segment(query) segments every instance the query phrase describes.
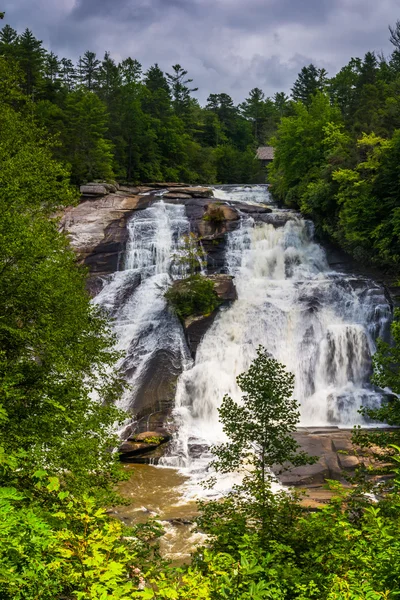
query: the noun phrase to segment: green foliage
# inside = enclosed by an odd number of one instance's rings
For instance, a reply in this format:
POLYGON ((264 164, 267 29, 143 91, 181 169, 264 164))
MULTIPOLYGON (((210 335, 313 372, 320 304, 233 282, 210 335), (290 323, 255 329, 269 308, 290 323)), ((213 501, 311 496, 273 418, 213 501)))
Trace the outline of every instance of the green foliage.
POLYGON ((210 207, 208 212, 203 216, 203 220, 218 225, 224 222, 225 220, 225 216, 223 211, 220 207, 216 206, 211 206, 213 207, 210 207))
POLYGON ((174 309, 177 315, 182 319, 192 316, 209 315, 217 308, 220 302, 214 288, 214 283, 203 276, 199 274, 195 274, 190 277, 175 282, 171 288, 166 292, 165 297, 174 309))

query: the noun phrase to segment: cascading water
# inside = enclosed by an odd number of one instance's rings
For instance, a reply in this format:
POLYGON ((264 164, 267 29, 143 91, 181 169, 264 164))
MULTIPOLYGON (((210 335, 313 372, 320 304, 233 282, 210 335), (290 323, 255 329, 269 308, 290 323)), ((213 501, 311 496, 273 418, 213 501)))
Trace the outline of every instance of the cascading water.
POLYGON ((161 200, 150 207, 135 214, 128 225, 129 235, 125 259, 124 269, 114 274, 95 298, 95 302, 108 310, 114 319, 114 327, 117 337, 117 349, 123 352, 124 357, 120 365, 130 387, 121 400, 120 407, 126 410, 141 410, 141 395, 145 394, 149 383, 153 361, 168 363, 165 368, 172 362, 177 375, 181 370, 183 364, 190 358, 179 321, 168 309, 164 294, 173 280, 184 276, 184 267, 175 259, 181 250, 183 236, 189 232, 189 225, 184 206, 170 204, 166 204, 161 200))
MULTIPOLYGON (((229 393, 235 400, 241 397, 236 382, 237 375, 247 370, 260 344, 295 374, 295 396, 301 403, 301 426, 325 426, 329 425, 348 426, 364 422, 358 411, 362 406, 378 406, 382 395, 370 385, 371 359, 377 336, 386 336, 391 316, 391 310, 382 288, 369 279, 332 272, 329 268, 324 250, 314 242, 312 224, 287 211, 277 211, 269 216, 270 223, 255 224, 252 218, 244 216, 240 228, 229 235, 226 257, 226 270, 235 277, 238 299, 228 308, 221 311, 199 346, 194 364, 181 375, 177 390, 175 416, 180 428, 171 455, 163 460, 163 464, 182 468, 194 478, 201 478, 210 459, 209 446, 225 439, 218 418, 218 408, 224 395, 229 393), (270 224, 280 221, 280 228, 270 224)), ((257 202, 265 199, 265 187, 253 192, 241 189, 237 195, 231 190, 224 192, 223 199, 257 202)), ((218 190, 216 196, 223 197, 218 190)))

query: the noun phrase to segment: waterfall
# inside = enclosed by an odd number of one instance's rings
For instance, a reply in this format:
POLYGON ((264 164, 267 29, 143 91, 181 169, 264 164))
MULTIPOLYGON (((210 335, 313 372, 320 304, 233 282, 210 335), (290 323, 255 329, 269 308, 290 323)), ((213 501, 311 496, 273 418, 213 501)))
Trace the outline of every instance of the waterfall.
POLYGON ((144 398, 148 387, 150 396, 154 391, 151 380, 154 362, 163 367, 157 371, 167 371, 159 376, 164 379, 153 384, 162 387, 168 385, 168 377, 177 377, 189 355, 179 320, 168 309, 164 294, 173 280, 184 276, 184 268, 176 259, 182 249, 182 236, 189 232, 189 223, 182 205, 166 204, 161 200, 150 207, 134 214, 128 225, 129 235, 123 269, 113 275, 93 301, 106 309, 114 319, 113 325, 117 338, 117 350, 122 351, 124 357, 119 365, 130 386, 121 399, 119 405, 123 409, 138 412, 148 400, 144 398))
MULTIPOLYGON (((177 390, 175 416, 179 430, 171 456, 164 459, 163 464, 185 468, 184 472, 200 479, 210 458, 209 445, 225 440, 218 418, 218 408, 224 395, 228 394, 238 401, 241 395, 236 382, 236 376, 247 370, 260 344, 295 374, 295 396, 301 404, 301 426, 348 426, 365 423, 358 411, 362 406, 378 407, 382 395, 370 385, 371 361, 377 336, 386 336, 392 312, 382 288, 367 278, 351 276, 330 270, 324 249, 313 241, 313 225, 291 212, 282 227, 275 227, 270 223, 255 223, 252 218, 243 216, 240 228, 229 234, 226 256, 226 270, 235 277, 238 299, 229 307, 222 310, 198 347, 196 360, 180 377, 177 390)), ((237 197, 231 190, 224 192, 226 198, 255 201, 266 200, 265 187, 263 193, 240 190, 237 197)))

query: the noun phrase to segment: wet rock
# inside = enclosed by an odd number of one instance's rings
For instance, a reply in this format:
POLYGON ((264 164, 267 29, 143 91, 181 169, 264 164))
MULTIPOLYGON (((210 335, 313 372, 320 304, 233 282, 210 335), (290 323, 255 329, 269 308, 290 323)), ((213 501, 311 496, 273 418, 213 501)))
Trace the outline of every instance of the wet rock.
POLYGON ((236 221, 240 219, 240 215, 236 209, 226 204, 212 202, 205 206, 205 212, 203 216, 203 220, 207 221, 212 224, 217 224, 222 223, 225 221, 236 221))
POLYGON ((212 198, 214 194, 212 188, 200 187, 178 187, 174 188, 170 188, 168 193, 183 193, 188 195, 194 198, 212 198))
POLYGON ((208 279, 214 283, 214 289, 220 300, 227 302, 233 301, 237 299, 237 293, 236 288, 234 284, 234 279, 232 276, 224 274, 216 274, 208 277, 208 279))
MULTIPOLYGON (((219 311, 218 308, 208 315, 190 316, 184 320, 183 325, 186 338, 192 357, 195 357, 198 346, 205 334, 211 326, 219 311)), ((229 303, 237 299, 237 293, 232 276, 223 274, 212 275, 207 278, 213 282, 215 291, 223 304, 229 303)))
POLYGON ((138 420, 154 413, 160 413, 160 419, 165 420, 168 416, 173 406, 175 395, 177 378, 182 373, 182 367, 181 362, 172 352, 163 349, 155 351, 147 362, 144 370, 135 390, 134 402, 129 409, 136 414, 138 420))
POLYGON ((240 211, 245 214, 254 215, 269 214, 273 212, 271 208, 266 205, 262 204, 253 205, 242 203, 235 202, 234 207, 240 211))
POLYGON ((218 313, 218 309, 209 314, 211 315, 190 317, 185 320, 183 325, 187 342, 192 358, 195 358, 198 346, 206 333, 213 323, 218 313))
POLYGON ((159 442, 150 442, 159 445, 167 442, 171 439, 171 435, 167 431, 163 430, 157 430, 155 431, 148 431, 136 434, 131 438, 129 438, 129 441, 141 442, 145 442, 150 439, 155 440, 156 438, 159 442))
POLYGON ((160 445, 157 443, 150 443, 129 441, 125 441, 119 446, 118 452, 126 457, 132 457, 138 455, 142 455, 152 451, 156 449, 160 445))
POLYGON ((89 269, 92 279, 88 288, 91 293, 98 291, 100 287, 101 278, 118 270, 124 253, 128 236, 127 223, 134 211, 144 209, 151 205, 155 200, 152 196, 143 197, 119 192, 85 201, 74 207, 68 207, 60 220, 60 230, 67 234, 72 248, 76 251, 80 259, 89 269))
POLYGON ((191 195, 183 193, 177 192, 174 193, 170 192, 168 193, 163 195, 163 199, 175 199, 180 200, 191 199, 192 197, 191 195))

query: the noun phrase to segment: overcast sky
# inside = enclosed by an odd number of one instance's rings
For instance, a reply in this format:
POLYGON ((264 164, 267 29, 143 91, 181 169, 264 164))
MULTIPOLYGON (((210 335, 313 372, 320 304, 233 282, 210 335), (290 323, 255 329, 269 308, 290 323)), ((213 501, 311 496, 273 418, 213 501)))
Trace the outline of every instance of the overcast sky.
POLYGON ((363 56, 368 49, 389 54, 388 26, 400 18, 400 0, 2 0, 1 8, 7 12, 5 21, 20 32, 27 27, 50 49, 60 56, 75 58, 88 49, 102 56, 107 49, 117 61, 130 56, 137 59, 147 68, 156 62, 165 70, 169 71, 172 64, 178 63, 185 67, 199 89, 197 96, 203 103, 210 92, 230 94, 236 102, 243 101, 250 88, 261 87, 268 96, 278 91, 289 91, 301 67, 311 62, 326 69, 331 76, 353 56, 363 56))

